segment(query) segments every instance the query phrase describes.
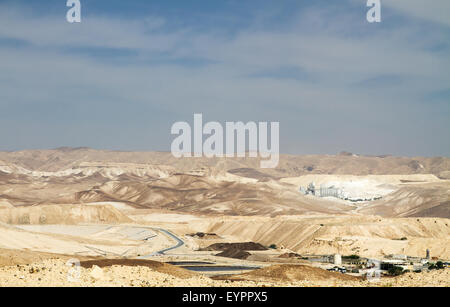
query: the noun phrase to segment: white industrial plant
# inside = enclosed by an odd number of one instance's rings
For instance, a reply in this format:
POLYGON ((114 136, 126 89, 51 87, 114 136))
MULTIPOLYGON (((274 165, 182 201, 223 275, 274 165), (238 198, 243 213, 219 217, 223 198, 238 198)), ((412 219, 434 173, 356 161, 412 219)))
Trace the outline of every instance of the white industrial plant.
POLYGON ((321 184, 320 188, 316 188, 315 182, 311 182, 306 188, 301 186, 300 186, 299 190, 302 194, 307 195, 312 195, 318 197, 332 197, 353 202, 372 201, 376 200, 381 199, 381 196, 365 197, 354 197, 345 192, 343 188, 337 187, 335 185, 331 185, 321 184))

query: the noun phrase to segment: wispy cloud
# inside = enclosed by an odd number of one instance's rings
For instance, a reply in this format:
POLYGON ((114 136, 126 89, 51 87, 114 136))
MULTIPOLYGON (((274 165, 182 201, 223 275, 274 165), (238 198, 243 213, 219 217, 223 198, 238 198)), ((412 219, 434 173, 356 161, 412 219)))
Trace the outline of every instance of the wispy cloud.
MULTIPOLYGON (((281 9, 269 16, 262 10, 244 22, 237 17, 236 24, 247 26, 228 31, 220 25, 206 29, 188 25, 173 26, 166 16, 109 18, 106 13, 100 16, 90 14, 79 24, 67 24, 62 17, 50 14, 36 15, 20 6, 2 5, 0 11, 0 125, 4 149, 34 146, 43 147, 66 145, 102 147, 124 149, 168 149, 171 141, 169 127, 175 120, 190 120, 194 112, 202 112, 207 120, 272 120, 281 122, 281 150, 287 152, 336 152, 343 149, 369 153, 432 154, 448 155, 450 151, 449 124, 449 104, 442 103, 429 106, 427 96, 447 103, 450 65, 447 24, 440 19, 412 9, 385 3, 399 13, 399 22, 370 25, 364 21, 366 6, 350 0, 341 5, 293 5, 290 15, 281 9), (22 132, 20 139, 7 136, 7 126, 22 132), (402 19, 400 14, 407 14, 412 20, 402 19), (426 143, 417 139, 417 135, 427 138, 426 143), (434 29, 431 35, 423 35, 430 29, 434 29)), ((234 12, 222 12, 223 17, 229 17, 234 12)))
POLYGON ((383 3, 387 8, 392 8, 402 13, 410 16, 414 18, 419 18, 424 20, 433 22, 441 24, 446 26, 450 26, 450 20, 449 16, 450 12, 450 2, 446 0, 435 0, 431 1, 417 0, 384 0, 383 3))

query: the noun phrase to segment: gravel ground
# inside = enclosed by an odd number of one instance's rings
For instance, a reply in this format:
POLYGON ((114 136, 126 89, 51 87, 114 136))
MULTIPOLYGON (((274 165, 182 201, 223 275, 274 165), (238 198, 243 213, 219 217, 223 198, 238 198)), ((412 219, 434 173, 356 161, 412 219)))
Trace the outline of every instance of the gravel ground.
POLYGON ((108 267, 100 268, 96 266, 89 268, 80 267, 79 280, 70 282, 68 276, 77 277, 72 268, 66 265, 66 261, 61 259, 49 259, 41 262, 32 264, 0 267, 0 286, 11 286, 15 287, 26 286, 33 286, 37 287, 50 286, 74 287, 99 286, 132 287, 177 287, 181 286, 198 287, 228 287, 232 286, 236 287, 289 286, 315 286, 326 287, 345 286, 356 287, 379 286, 409 287, 416 286, 439 286, 450 287, 450 273, 449 269, 422 273, 410 273, 394 278, 383 278, 380 282, 372 283, 365 281, 330 280, 316 281, 291 281, 287 282, 270 280, 260 280, 256 281, 246 280, 233 281, 219 280, 213 280, 200 274, 187 274, 185 279, 170 274, 159 272, 152 268, 141 266, 127 266, 115 265, 108 267))

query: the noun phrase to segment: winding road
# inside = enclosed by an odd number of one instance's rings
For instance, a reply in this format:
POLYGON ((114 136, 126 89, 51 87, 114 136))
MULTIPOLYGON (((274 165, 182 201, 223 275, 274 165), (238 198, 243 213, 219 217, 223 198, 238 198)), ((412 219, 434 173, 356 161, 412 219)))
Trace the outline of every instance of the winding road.
POLYGON ((152 228, 152 230, 159 232, 161 232, 165 234, 173 239, 177 242, 174 246, 146 255, 139 257, 139 259, 144 259, 159 255, 163 255, 167 252, 171 250, 173 250, 180 247, 184 245, 184 241, 169 231, 165 229, 157 228, 152 228))
POLYGON ((162 254, 164 254, 169 251, 175 249, 184 245, 184 241, 172 233, 167 230, 163 229, 154 229, 162 232, 166 234, 172 238, 177 242, 177 244, 169 248, 167 248, 157 252, 157 253, 162 254))

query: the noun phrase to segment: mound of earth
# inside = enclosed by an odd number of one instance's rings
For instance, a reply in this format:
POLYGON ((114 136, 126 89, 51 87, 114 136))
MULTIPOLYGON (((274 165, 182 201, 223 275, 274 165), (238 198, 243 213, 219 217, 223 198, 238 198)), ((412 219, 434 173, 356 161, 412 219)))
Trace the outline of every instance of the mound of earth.
POLYGON ((233 280, 249 280, 280 281, 284 282, 291 281, 329 281, 333 280, 344 281, 356 281, 361 280, 361 278, 335 272, 331 272, 323 269, 304 265, 299 265, 288 264, 284 265, 274 265, 245 273, 226 278, 233 280))
POLYGON ((38 224, 67 224, 90 223, 105 223, 112 224, 133 222, 132 220, 118 210, 113 207, 108 205, 104 206, 68 205, 37 205, 39 206, 25 207, 19 207, 0 210, 0 221, 9 224, 24 225, 29 224, 33 225, 38 224))
POLYGON ((247 258, 252 255, 248 252, 237 248, 229 248, 220 253, 216 254, 216 256, 231 258, 238 259, 247 259, 247 258))
POLYGON ((301 258, 302 256, 296 253, 295 253, 289 252, 291 253, 285 253, 278 256, 278 258, 301 258))
POLYGON ((193 272, 173 265, 156 261, 149 260, 135 259, 99 259, 95 260, 89 260, 80 262, 81 267, 89 269, 95 266, 102 268, 116 266, 141 267, 146 267, 158 272, 174 276, 178 278, 184 279, 193 277, 198 276, 198 273, 193 272))
POLYGON ((246 242, 242 243, 216 243, 200 250, 207 251, 225 251, 230 249, 246 251, 259 251, 268 250, 266 247, 258 243, 252 242, 246 242))
POLYGON ((268 250, 266 247, 258 243, 252 242, 245 242, 241 243, 216 243, 209 246, 199 250, 208 251, 223 251, 215 256, 218 256, 238 259, 246 259, 251 255, 248 251, 259 251, 268 250))

